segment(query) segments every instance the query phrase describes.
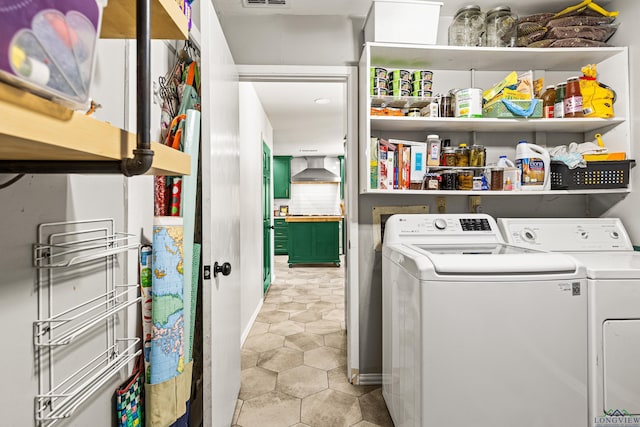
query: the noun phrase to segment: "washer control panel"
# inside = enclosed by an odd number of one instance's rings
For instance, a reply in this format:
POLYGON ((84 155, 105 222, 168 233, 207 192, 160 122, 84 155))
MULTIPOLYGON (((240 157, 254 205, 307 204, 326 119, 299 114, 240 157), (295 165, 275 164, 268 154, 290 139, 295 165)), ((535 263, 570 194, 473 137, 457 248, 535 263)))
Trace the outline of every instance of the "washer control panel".
POLYGON ((500 218, 497 222, 505 240, 511 244, 544 250, 557 251, 622 251, 633 250, 633 246, 621 221, 616 218, 500 218))
POLYGON ((503 242, 501 235, 496 222, 492 217, 486 214, 402 214, 389 217, 385 223, 383 243, 401 242, 406 243, 419 242, 424 243, 426 238, 430 243, 439 244, 458 243, 462 241, 485 242, 503 242))

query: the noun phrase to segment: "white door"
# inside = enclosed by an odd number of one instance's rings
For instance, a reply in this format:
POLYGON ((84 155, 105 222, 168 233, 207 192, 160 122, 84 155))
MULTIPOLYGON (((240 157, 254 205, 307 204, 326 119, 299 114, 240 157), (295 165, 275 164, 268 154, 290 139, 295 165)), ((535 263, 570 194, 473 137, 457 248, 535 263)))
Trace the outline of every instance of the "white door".
POLYGON ((202 78, 202 158, 203 266, 210 266, 211 276, 203 281, 203 328, 204 426, 230 426, 240 386, 240 350, 241 344, 240 321, 240 272, 239 252, 240 230, 239 199, 239 110, 238 79, 235 65, 211 2, 201 2, 202 78), (221 265, 229 263, 231 270, 227 276, 220 273, 215 276, 214 266, 216 262, 221 265))

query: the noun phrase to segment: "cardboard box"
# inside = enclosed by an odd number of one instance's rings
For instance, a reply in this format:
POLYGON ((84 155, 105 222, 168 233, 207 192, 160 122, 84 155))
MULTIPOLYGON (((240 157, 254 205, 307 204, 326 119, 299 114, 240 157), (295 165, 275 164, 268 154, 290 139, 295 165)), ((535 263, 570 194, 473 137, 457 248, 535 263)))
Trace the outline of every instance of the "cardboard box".
POLYGON ((371 42, 407 43, 414 44, 436 44, 440 11, 443 3, 423 0, 374 0, 366 18, 364 28, 364 41, 371 42))
POLYGON ((496 102, 484 107, 483 108, 483 117, 488 118, 507 118, 511 119, 516 118, 542 118, 543 112, 542 113, 543 108, 542 101, 538 99, 532 100, 506 100, 509 102, 520 108, 521 110, 526 111, 530 108, 532 101, 536 103, 530 115, 518 115, 509 110, 503 102, 496 102))

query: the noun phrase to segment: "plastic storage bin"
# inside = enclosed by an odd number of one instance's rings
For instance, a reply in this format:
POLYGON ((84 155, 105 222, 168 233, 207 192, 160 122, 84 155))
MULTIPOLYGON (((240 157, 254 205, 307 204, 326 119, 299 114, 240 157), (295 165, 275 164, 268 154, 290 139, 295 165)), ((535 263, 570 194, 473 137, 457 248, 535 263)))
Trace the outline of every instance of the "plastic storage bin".
POLYGON ((374 0, 366 18, 364 28, 364 38, 366 42, 378 42, 424 44, 436 44, 440 11, 443 3, 439 2, 416 0, 406 0, 390 1, 374 0))
POLYGON ((601 189, 625 188, 629 185, 630 166, 636 162, 633 160, 621 160, 619 161, 603 161, 587 162, 587 168, 581 168, 569 169, 565 163, 554 161, 551 162, 551 190, 601 189))
POLYGON ((89 95, 95 59, 96 42, 99 35, 104 0, 100 2, 93 0, 33 0, 14 2, 11 6, 0 8, 0 79, 14 85, 19 86, 71 108, 84 108, 88 105, 89 95))

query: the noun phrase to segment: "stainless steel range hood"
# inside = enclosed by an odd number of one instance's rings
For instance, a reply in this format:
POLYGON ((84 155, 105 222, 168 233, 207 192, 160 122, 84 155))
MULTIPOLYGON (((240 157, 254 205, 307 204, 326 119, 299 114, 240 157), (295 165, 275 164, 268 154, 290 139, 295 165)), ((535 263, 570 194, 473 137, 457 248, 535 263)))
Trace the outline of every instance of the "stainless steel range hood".
POLYGON ((325 166, 325 156, 306 156, 307 166, 305 169, 291 177, 291 183, 316 182, 340 182, 341 180, 340 176, 327 169, 325 166))

